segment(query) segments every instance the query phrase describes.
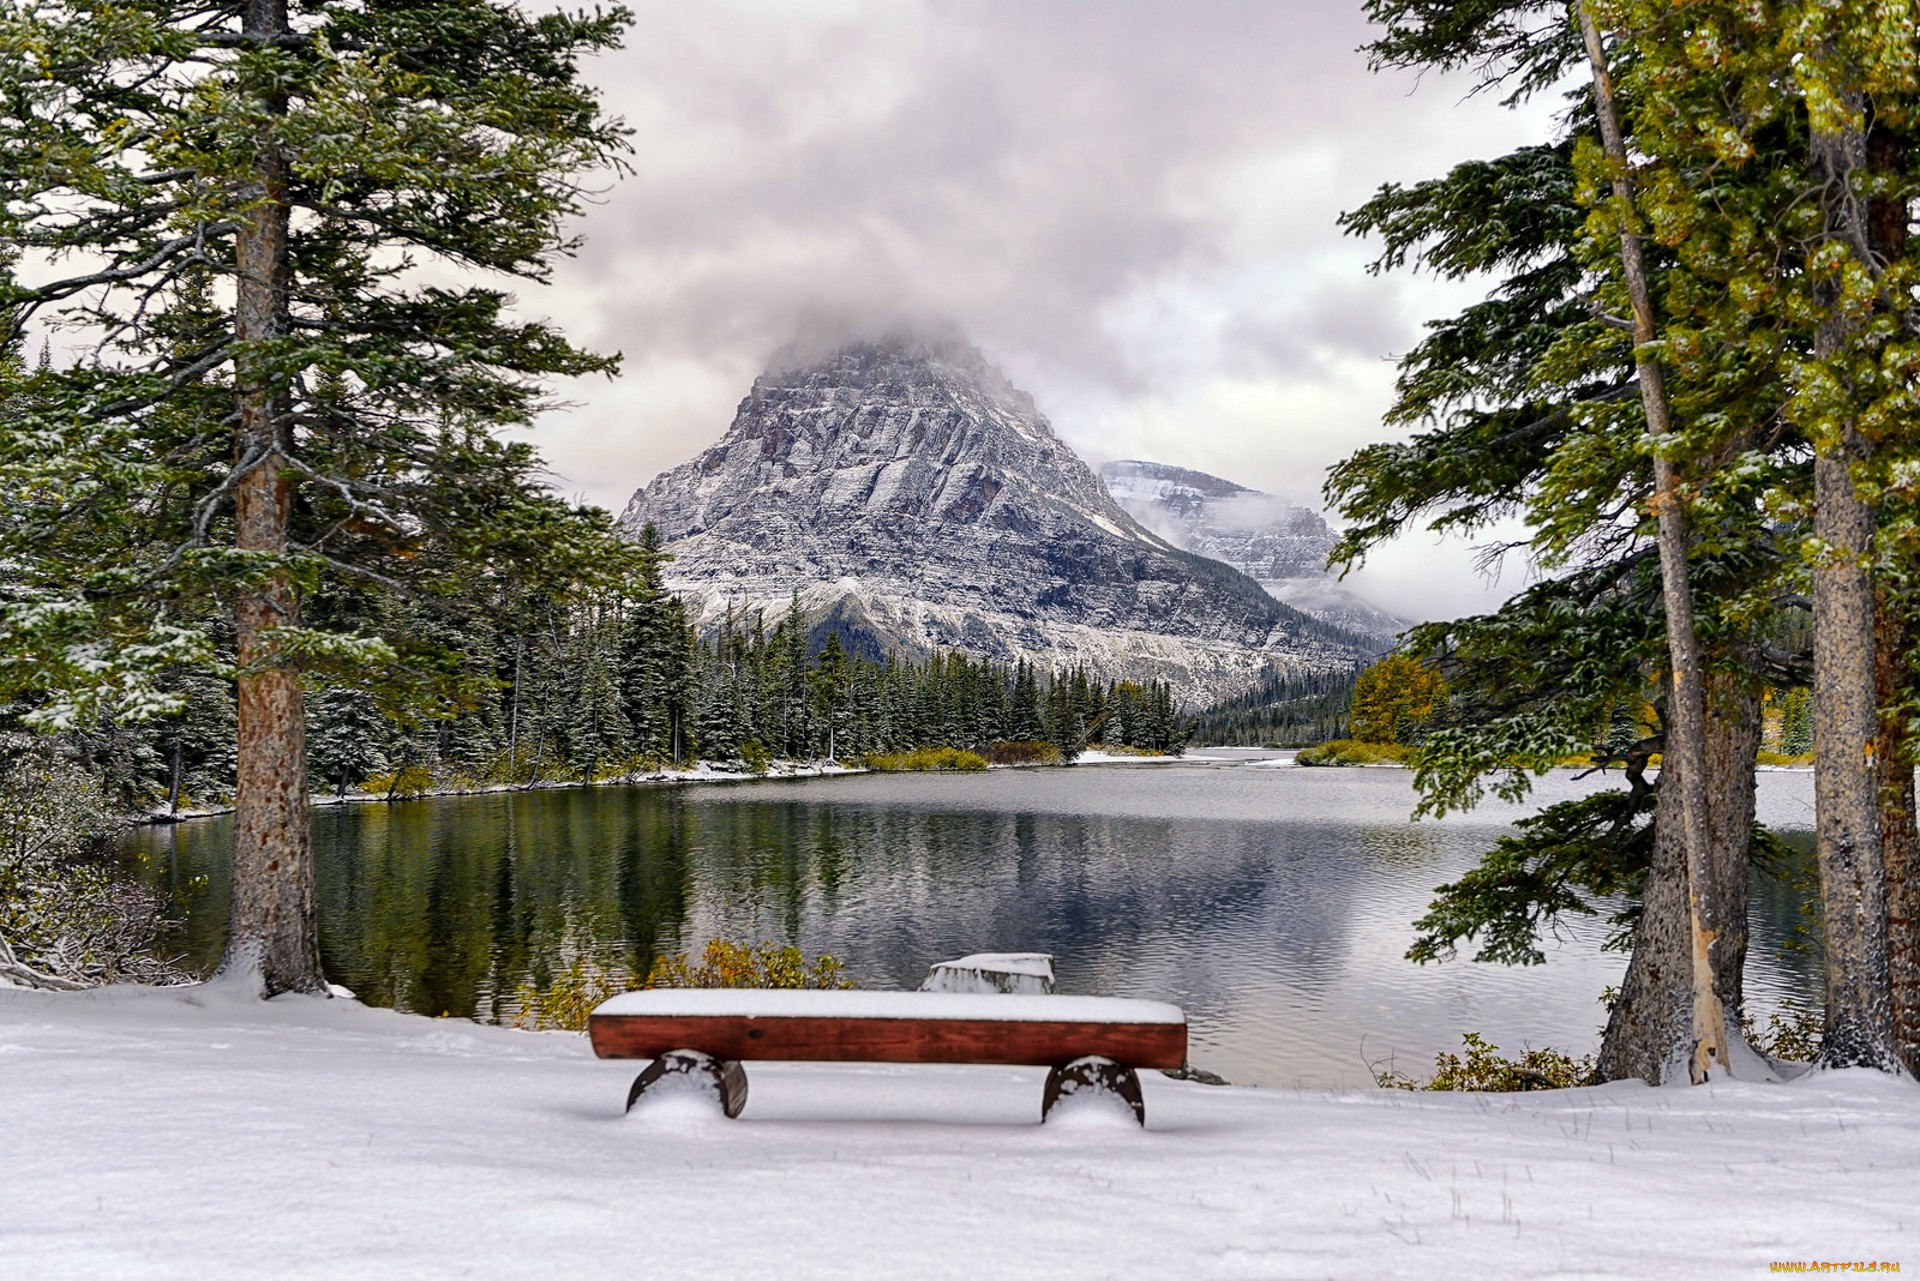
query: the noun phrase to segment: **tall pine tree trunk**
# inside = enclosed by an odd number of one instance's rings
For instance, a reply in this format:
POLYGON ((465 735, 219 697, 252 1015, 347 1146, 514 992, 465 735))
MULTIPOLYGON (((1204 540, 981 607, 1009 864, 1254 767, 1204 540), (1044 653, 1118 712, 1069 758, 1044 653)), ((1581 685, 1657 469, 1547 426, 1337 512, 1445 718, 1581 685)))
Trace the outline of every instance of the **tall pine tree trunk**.
POLYGON ((1836 447, 1815 456, 1815 536, 1825 547, 1814 569, 1814 716, 1816 836, 1822 907, 1827 1022, 1821 1057, 1823 1065, 1889 1067, 1893 1061, 1891 980, 1888 967, 1885 874, 1879 819, 1880 775, 1876 760, 1881 732, 1876 702, 1873 584, 1865 562, 1872 546, 1873 516, 1855 489, 1849 464, 1865 456, 1864 442, 1849 428, 1836 447))
MULTIPOLYGON (((1894 1032, 1898 1053, 1908 1071, 1920 1077, 1920 864, 1920 828, 1916 827, 1915 747, 1906 727, 1906 710, 1917 692, 1911 653, 1915 638, 1908 611, 1916 605, 1911 593, 1883 584, 1876 593, 1875 648, 1876 699, 1880 712, 1877 760, 1882 773, 1878 796, 1886 897, 1887 943, 1894 1032)), ((1909 212, 1905 198, 1884 194, 1867 203, 1868 241, 1877 260, 1890 263, 1904 260, 1909 250, 1909 212)), ((1876 121, 1868 139, 1868 160, 1877 174, 1905 177, 1910 139, 1882 121, 1876 121)), ((1910 582, 1920 575, 1920 566, 1909 556, 1905 576, 1910 582)))
POLYGON ((1909 1072, 1920 1076, 1920 923, 1920 830, 1916 829, 1915 761, 1903 706, 1914 690, 1909 657, 1912 635, 1905 599, 1882 587, 1876 599, 1875 640, 1876 695, 1880 710, 1876 756, 1881 772, 1878 801, 1884 871, 1888 964, 1894 1036, 1899 1057, 1909 1072))
MULTIPOLYGON (((298 672, 283 660, 274 631, 299 623, 298 602, 290 574, 277 570, 239 594, 235 607, 238 647, 235 837, 230 934, 222 972, 255 974, 263 996, 289 991, 325 992, 318 950, 302 698, 298 672)), ((290 284, 286 163, 269 128, 262 128, 256 155, 256 176, 236 243, 236 336, 242 348, 236 366, 238 413, 235 507, 237 549, 279 555, 287 550, 292 489, 284 471, 293 447, 290 402, 269 360, 249 344, 270 343, 287 333, 290 284)), ((247 0, 242 33, 263 43, 289 33, 285 0, 247 0)))
MULTIPOLYGON (((1641 1078, 1657 1085, 1690 1068, 1693 1018, 1693 947, 1680 776, 1684 769, 1673 757, 1663 757, 1656 812, 1655 847, 1630 960, 1604 1034, 1596 1069, 1602 1080, 1641 1078)), ((1761 733, 1760 705, 1752 691, 1739 678, 1716 676, 1708 681, 1705 734, 1709 844, 1713 853, 1714 916, 1728 923, 1711 955, 1713 989, 1735 1027, 1743 1004, 1743 971, 1747 946, 1746 913, 1747 863, 1755 806, 1755 756, 1761 733)))
MULTIPOLYGON (((1891 982, 1888 965, 1885 873, 1879 817, 1881 775, 1876 759, 1880 741, 1875 661, 1874 514, 1856 486, 1853 470, 1868 461, 1872 451, 1846 404, 1819 407, 1836 424, 1818 435, 1814 465, 1814 536, 1821 549, 1812 569, 1814 608, 1814 710, 1816 830, 1826 971, 1826 1027, 1820 1060, 1823 1066, 1895 1067, 1891 982)), ((1817 115, 1810 141, 1812 174, 1822 193, 1822 246, 1836 246, 1874 272, 1871 252, 1862 253, 1868 223, 1855 184, 1868 165, 1861 96, 1848 90, 1852 75, 1828 49, 1817 72, 1840 106, 1817 115)), ((1830 272, 1814 280, 1815 297, 1824 317, 1814 334, 1814 356, 1831 371, 1845 364, 1860 329, 1836 276, 1830 272)), ((1827 380, 1841 398, 1850 391, 1843 376, 1827 380)))
POLYGON ((1662 575, 1671 680, 1664 761, 1679 766, 1677 779, 1670 775, 1662 785, 1663 795, 1677 782, 1689 913, 1690 973, 1693 1012, 1685 1042, 1690 1046, 1691 1078, 1697 1085, 1728 1066, 1726 1020, 1713 980, 1716 948, 1731 927, 1716 911, 1722 895, 1711 879, 1715 860, 1710 847, 1703 673, 1693 615, 1686 521, 1673 465, 1659 450, 1659 442, 1672 431, 1662 365, 1648 352, 1657 335, 1639 237, 1632 228, 1633 193, 1625 145, 1602 40, 1586 0, 1576 0, 1579 22, 1591 66, 1595 106, 1605 148, 1614 169, 1613 185, 1620 218, 1620 256, 1631 305, 1636 366, 1649 434, 1655 439, 1653 505, 1662 575))

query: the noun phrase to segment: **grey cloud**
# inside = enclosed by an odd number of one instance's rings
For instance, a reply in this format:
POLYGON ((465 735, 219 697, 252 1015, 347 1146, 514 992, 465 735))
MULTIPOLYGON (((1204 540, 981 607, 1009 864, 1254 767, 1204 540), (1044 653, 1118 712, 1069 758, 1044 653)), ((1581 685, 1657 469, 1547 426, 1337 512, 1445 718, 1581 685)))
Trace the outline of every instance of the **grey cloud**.
MULTIPOLYGON (((1315 148, 1377 145, 1355 116, 1400 101, 1405 88, 1369 76, 1354 49, 1366 32, 1351 3, 1173 5, 1164 3, 914 5, 895 3, 816 10, 790 5, 642 6, 632 48, 607 62, 609 98, 639 124, 640 173, 592 216, 588 252, 565 286, 588 303, 603 339, 629 349, 780 341, 798 309, 928 310, 954 316, 976 336, 1124 382, 1129 361, 1100 330, 1101 313, 1151 282, 1233 265, 1226 228, 1249 211, 1208 207, 1207 187, 1224 167, 1315 148), (692 142, 699 150, 684 163, 652 164, 649 149, 668 152, 692 142)), ((1271 194, 1279 205, 1307 204, 1325 242, 1335 241, 1324 196, 1281 183, 1271 194)))
POLYGON ((1339 376, 1339 367, 1326 360, 1330 354, 1382 360, 1400 355, 1419 338, 1419 324, 1396 282, 1364 279, 1330 282, 1316 289, 1300 306, 1286 312, 1238 313, 1223 327, 1221 337, 1222 365, 1242 377, 1284 376, 1311 379, 1339 376))
POLYGON ((1529 136, 1529 129, 1443 80, 1370 75, 1356 47, 1368 37, 1358 0, 1048 0, 640 3, 626 49, 598 61, 591 72, 636 130, 636 173, 585 215, 583 254, 528 303, 594 346, 627 354, 626 380, 565 389, 576 407, 548 422, 541 443, 569 488, 616 507, 633 487, 719 436, 756 367, 810 318, 950 318, 1030 388, 1067 437, 1098 454, 1133 443, 1114 422, 1146 404, 1163 423, 1201 405, 1221 380, 1314 386, 1324 465, 1378 434, 1383 379, 1329 401, 1323 387, 1342 358, 1378 359, 1410 342, 1431 293, 1364 276, 1365 248, 1341 238, 1333 220, 1384 180, 1418 178, 1529 136))

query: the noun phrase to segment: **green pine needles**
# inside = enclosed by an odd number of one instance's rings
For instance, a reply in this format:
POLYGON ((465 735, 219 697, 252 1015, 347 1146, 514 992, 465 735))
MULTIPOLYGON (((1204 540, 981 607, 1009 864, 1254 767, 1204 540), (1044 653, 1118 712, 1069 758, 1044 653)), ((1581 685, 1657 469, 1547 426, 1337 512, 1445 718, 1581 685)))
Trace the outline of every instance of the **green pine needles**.
MULTIPOLYGON (((261 991, 325 992, 314 921, 304 731, 308 697, 334 683, 362 690, 399 716, 436 716, 471 699, 475 688, 432 633, 460 630, 460 616, 626 577, 635 561, 605 515, 554 498, 532 449, 499 433, 532 423, 553 378, 613 372, 617 360, 576 348, 554 326, 512 315, 511 283, 542 280, 578 244, 570 223, 624 164, 628 135, 579 76, 581 59, 617 44, 626 12, 532 14, 493 0, 0 1, 0 393, 11 427, 0 439, 0 697, 28 724, 59 729, 182 713, 186 697, 165 673, 222 667, 213 616, 231 618, 236 709, 234 922, 227 967, 258 974, 261 991), (18 357, 27 336, 59 335, 63 355, 29 371, 18 357), (391 595, 382 620, 353 601, 378 587, 391 595)), ((328 772, 354 769, 335 743, 326 750, 328 772)))
POLYGON ((1412 754, 1421 813, 1454 813, 1491 794, 1518 801, 1539 774, 1577 755, 1621 774, 1625 788, 1546 811, 1498 842, 1475 871, 1441 888, 1413 952, 1429 960, 1472 938, 1483 960, 1537 961, 1539 935, 1567 912, 1610 915, 1634 950, 1596 1067, 1602 1077, 1660 1076, 1673 1061, 1675 1030, 1741 1010, 1747 869, 1770 862, 1770 842, 1753 822, 1753 763, 1770 720, 1784 750, 1815 756, 1830 1003, 1824 1062, 1885 1066, 1920 1063, 1920 883, 1910 740, 1919 725, 1914 636, 1916 416, 1920 369, 1912 211, 1920 190, 1920 18, 1910 0, 1828 0, 1774 4, 1585 0, 1549 7, 1512 0, 1368 0, 1377 65, 1466 69, 1512 104, 1576 78, 1549 137, 1418 183, 1386 185, 1342 222, 1381 245, 1375 270, 1425 269, 1452 280, 1490 279, 1484 300, 1436 321, 1402 361, 1391 421, 1407 435, 1360 451, 1331 470, 1326 493, 1347 527, 1336 558, 1352 565, 1385 540, 1421 527, 1481 537, 1517 517, 1528 533, 1486 555, 1525 558, 1536 578, 1496 612, 1415 628, 1401 648, 1442 675, 1450 695, 1412 754))
MULTIPOLYGON (((477 577, 506 594, 520 583, 565 584, 626 564, 606 519, 551 498, 533 451, 495 433, 533 420, 552 377, 612 372, 615 359, 578 350, 548 323, 514 318, 505 281, 542 281, 578 243, 568 224, 622 163, 627 134, 578 77, 579 59, 617 42, 625 13, 528 15, 484 0, 296 4, 259 30, 260 6, 151 3, 31 4, 0 2, 0 336, 13 356, 0 369, 12 429, 0 439, 0 554, 10 566, 0 606, 0 693, 27 701, 31 722, 69 727, 104 709, 120 717, 173 712, 183 701, 157 674, 214 661, 210 612, 281 579, 301 598, 391 584, 430 602, 477 577), (241 232, 277 214, 286 224, 264 326, 239 314, 241 232), (233 503, 251 469, 274 468, 284 531, 277 546, 240 546, 233 503), (249 403, 266 407, 273 458, 235 441, 249 403), (18 357, 28 335, 57 335, 60 358, 31 370, 18 357)), ((277 627, 275 661, 377 690, 391 703, 429 706, 461 695, 402 629, 332 625, 314 609, 277 627)))

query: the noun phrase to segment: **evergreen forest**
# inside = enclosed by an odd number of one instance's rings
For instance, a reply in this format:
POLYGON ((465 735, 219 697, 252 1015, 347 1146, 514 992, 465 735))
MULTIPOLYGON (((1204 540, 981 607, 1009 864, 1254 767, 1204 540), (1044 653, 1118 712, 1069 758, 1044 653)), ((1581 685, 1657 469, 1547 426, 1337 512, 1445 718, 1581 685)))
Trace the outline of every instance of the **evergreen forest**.
MULTIPOLYGON (((318 602, 332 627, 410 638, 415 661, 438 669, 433 703, 402 705, 376 680, 318 682, 305 694, 312 787, 332 795, 368 792, 398 798, 435 790, 602 781, 705 762, 762 773, 770 760, 841 760, 935 748, 965 749, 1008 764, 1071 760, 1090 744, 1149 752, 1177 751, 1192 731, 1166 682, 1097 681, 1080 668, 1044 672, 1023 661, 1008 666, 954 652, 870 659, 851 652, 837 633, 817 627, 797 601, 772 620, 759 610, 731 610, 703 635, 685 600, 664 588, 658 540, 649 527, 638 546, 634 574, 625 585, 572 596, 514 597, 491 589, 446 601, 381 590, 318 602)), ((173 811, 226 803, 234 786, 235 692, 230 674, 181 666, 159 681, 181 709, 172 715, 135 721, 100 715, 67 731, 68 742, 124 809, 173 811)))

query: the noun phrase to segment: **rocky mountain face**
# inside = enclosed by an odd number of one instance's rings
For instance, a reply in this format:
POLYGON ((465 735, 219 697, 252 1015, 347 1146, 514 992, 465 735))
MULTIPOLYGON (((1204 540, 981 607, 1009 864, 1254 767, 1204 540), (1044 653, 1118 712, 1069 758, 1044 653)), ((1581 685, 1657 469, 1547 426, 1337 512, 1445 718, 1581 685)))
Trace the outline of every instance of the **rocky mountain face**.
POLYGON ((1128 460, 1104 464, 1100 471, 1110 494, 1138 523, 1175 546, 1226 563, 1253 578, 1276 599, 1333 626, 1358 634, 1382 650, 1411 623, 1385 612, 1345 587, 1326 569, 1326 557, 1338 538, 1318 512, 1208 474, 1154 462, 1128 460))
POLYGON ((1353 637, 1279 602, 1235 568, 1194 554, 1143 528, 1117 504, 1099 477, 1058 439, 1031 399, 959 339, 898 335, 809 356, 789 348, 756 381, 721 442, 637 491, 620 520, 633 535, 651 522, 674 557, 667 582, 699 604, 709 624, 728 608, 782 611, 793 594, 854 645, 873 651, 956 648, 1001 661, 1028 659, 1047 669, 1081 662, 1101 678, 1166 679, 1189 702, 1203 703, 1247 687, 1267 669, 1312 670, 1347 664, 1357 652, 1353 637))

